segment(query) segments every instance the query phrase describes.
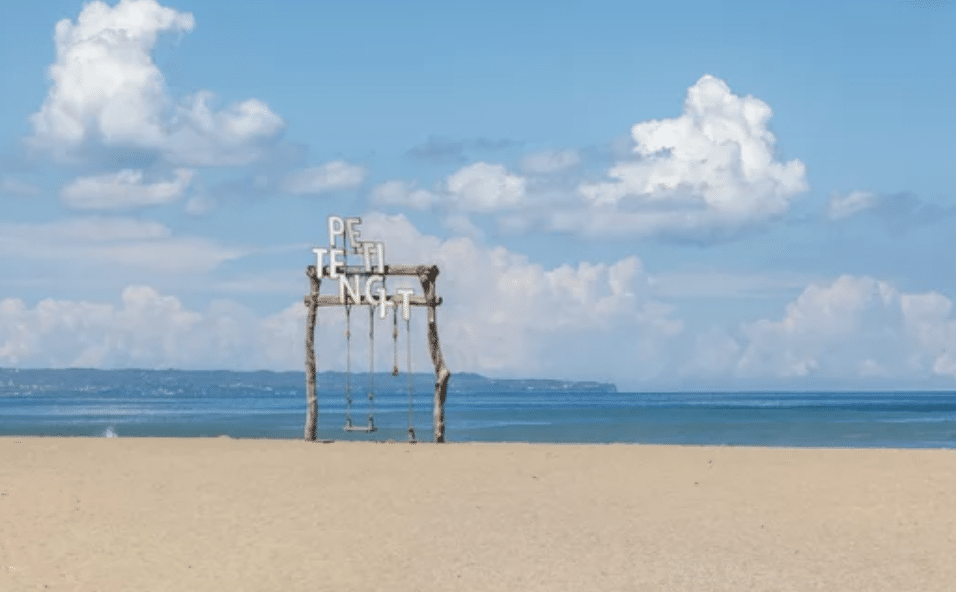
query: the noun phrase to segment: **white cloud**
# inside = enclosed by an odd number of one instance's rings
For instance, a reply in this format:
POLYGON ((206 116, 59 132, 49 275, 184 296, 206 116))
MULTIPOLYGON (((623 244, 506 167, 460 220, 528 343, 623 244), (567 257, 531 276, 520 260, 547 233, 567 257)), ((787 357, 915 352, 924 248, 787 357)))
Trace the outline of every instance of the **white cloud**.
POLYGON ((503 165, 478 162, 463 167, 447 177, 442 188, 435 192, 419 188, 415 184, 402 181, 389 181, 378 186, 373 190, 372 197, 375 204, 383 206, 401 206, 425 210, 437 204, 445 205, 459 221, 467 213, 489 213, 513 208, 519 204, 525 195, 526 181, 523 177, 510 173, 503 165))
POLYGON ((683 114, 676 118, 639 123, 632 128, 637 160, 618 163, 608 171, 613 181, 581 184, 579 191, 587 207, 584 212, 566 213, 554 219, 554 227, 563 230, 579 229, 594 234, 617 233, 645 235, 674 234, 687 236, 734 233, 747 226, 765 222, 786 212, 793 198, 807 189, 804 164, 797 159, 784 163, 774 160, 775 138, 767 127, 772 111, 759 99, 734 95, 722 80, 706 75, 689 89, 683 114))
POLYGON ((575 150, 567 149, 566 150, 554 151, 547 150, 526 155, 522 160, 521 169, 525 174, 535 174, 542 175, 555 173, 572 167, 580 163, 580 157, 575 150))
POLYGON ((509 173, 503 165, 479 162, 464 167, 447 178, 446 183, 451 202, 463 210, 477 212, 490 212, 518 205, 525 192, 526 181, 522 177, 509 173))
POLYGON ((437 203, 441 198, 438 194, 419 188, 413 184, 397 180, 384 183, 374 188, 372 194, 373 202, 379 205, 390 206, 403 206, 423 210, 428 208, 437 203))
POLYGON ((666 342, 683 331, 681 322, 670 317, 671 308, 650 299, 648 280, 639 259, 630 256, 611 264, 585 262, 548 269, 502 247, 486 247, 468 237, 444 240, 420 233, 404 216, 385 216, 376 213, 363 216, 363 238, 387 241, 389 262, 413 264, 436 264, 441 268, 437 289, 446 301, 439 312, 442 344, 453 367, 497 374, 630 379, 654 375, 661 371, 666 342), (593 343, 595 347, 582 347, 583 343, 593 343))
POLYGON ((222 111, 213 111, 208 104, 215 97, 210 91, 201 91, 189 97, 178 106, 170 127, 171 132, 160 145, 166 158, 172 163, 199 166, 241 166, 257 160, 263 153, 262 143, 276 136, 284 126, 283 120, 269 109, 265 103, 256 99, 250 99, 230 105, 222 111))
POLYGON ((89 142, 97 142, 107 146, 155 149, 161 151, 169 161, 178 164, 203 166, 243 164, 259 157, 258 143, 275 135, 282 126, 282 120, 261 101, 253 99, 234 104, 219 112, 212 112, 207 105, 211 92, 200 91, 174 109, 163 77, 151 56, 158 35, 167 32, 189 32, 195 25, 193 15, 162 6, 154 0, 122 0, 113 8, 100 1, 86 3, 75 23, 66 18, 57 23, 54 36, 57 56, 48 73, 53 83, 40 110, 30 117, 35 131, 31 141, 35 148, 46 150, 59 157, 73 157, 89 142))
POLYGON ((226 261, 237 259, 247 254, 247 250, 222 246, 203 238, 173 236, 170 230, 162 224, 116 217, 73 219, 49 223, 29 224, 0 223, 0 255, 31 261, 66 261, 71 267, 82 264, 108 266, 120 265, 129 268, 167 273, 182 273, 210 271, 226 261))
POLYGON ((125 169, 117 173, 78 178, 61 189, 61 198, 64 204, 73 209, 98 210, 125 210, 148 206, 162 205, 180 199, 189 186, 194 176, 194 171, 187 169, 178 169, 174 171, 174 179, 146 184, 142 170, 125 169))
POLYGON ((291 175, 286 179, 285 186, 286 190, 294 194, 318 194, 332 191, 355 188, 361 185, 366 175, 366 170, 362 167, 350 164, 340 160, 327 163, 323 165, 307 168, 291 175))
POLYGON ((742 331, 745 345, 736 366, 736 373, 746 376, 798 377, 809 376, 851 378, 878 376, 916 378, 937 375, 956 376, 956 358, 952 354, 956 345, 956 321, 951 316, 952 301, 937 293, 913 294, 902 293, 888 283, 867 277, 842 276, 828 285, 812 284, 794 301, 787 306, 783 318, 777 321, 763 320, 745 324, 742 331))
POLYGON ((175 297, 161 294, 149 286, 130 286, 123 290, 120 304, 45 299, 31 308, 19 299, 0 299, 0 365, 63 367, 222 368, 244 370, 265 369, 301 369, 305 308, 299 302, 275 314, 259 317, 247 308, 230 301, 214 301, 203 311, 190 311, 175 297))
POLYGON ((454 212, 456 220, 463 221, 463 213, 487 213, 510 209, 520 204, 526 189, 526 181, 523 177, 510 173, 503 165, 478 162, 463 167, 447 177, 441 190, 434 192, 419 188, 415 184, 402 181, 390 181, 377 186, 372 194, 374 204, 385 206, 401 206, 425 210, 437 204, 445 205, 454 212))
POLYGON ((40 195, 40 189, 35 186, 17 179, 6 177, 0 183, 0 194, 13 195, 21 197, 34 197, 40 195))
POLYGON ((860 212, 871 208, 877 205, 879 201, 878 197, 873 193, 862 191, 855 191, 843 196, 836 194, 832 195, 828 205, 828 215, 831 220, 837 220, 850 217, 860 212))

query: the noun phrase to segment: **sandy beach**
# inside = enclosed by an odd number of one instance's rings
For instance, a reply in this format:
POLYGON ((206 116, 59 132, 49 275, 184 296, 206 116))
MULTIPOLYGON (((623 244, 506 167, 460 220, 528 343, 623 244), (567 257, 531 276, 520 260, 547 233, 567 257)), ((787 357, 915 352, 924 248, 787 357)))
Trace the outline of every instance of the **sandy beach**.
POLYGON ((848 450, 600 445, 306 443, 301 441, 122 438, 0 438, 0 590, 109 591, 542 590, 700 591, 715 590, 953 591, 956 579, 956 450, 848 450))

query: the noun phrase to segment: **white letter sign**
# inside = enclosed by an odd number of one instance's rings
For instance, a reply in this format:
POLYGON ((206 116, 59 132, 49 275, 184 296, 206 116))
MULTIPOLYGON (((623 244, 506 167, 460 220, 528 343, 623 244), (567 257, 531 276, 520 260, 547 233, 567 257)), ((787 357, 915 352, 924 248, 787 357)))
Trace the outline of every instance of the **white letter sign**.
POLYGON ((311 249, 315 255, 317 275, 320 279, 326 277, 338 281, 339 299, 343 305, 362 304, 379 307, 379 318, 385 318, 387 307, 397 306, 401 297, 402 315, 405 320, 410 319, 410 300, 415 291, 408 288, 396 289, 393 295, 389 295, 384 284, 387 266, 385 260, 385 243, 381 241, 362 240, 361 232, 358 227, 362 222, 361 217, 352 217, 328 216, 329 247, 319 247, 311 249), (362 256, 364 265, 360 267, 349 264, 349 254, 362 256), (364 279, 364 286, 360 283, 360 278, 364 279))

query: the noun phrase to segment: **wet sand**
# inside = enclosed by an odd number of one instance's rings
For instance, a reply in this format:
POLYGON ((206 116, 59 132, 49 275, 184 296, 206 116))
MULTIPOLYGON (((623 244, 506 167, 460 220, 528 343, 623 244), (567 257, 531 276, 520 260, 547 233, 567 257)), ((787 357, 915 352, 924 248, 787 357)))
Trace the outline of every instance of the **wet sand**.
POLYGON ((856 450, 600 445, 310 443, 272 440, 117 438, 6 438, 0 438, 0 590, 96 591, 432 591, 455 590, 510 591, 699 591, 714 590, 952 591, 956 585, 956 450, 856 450))

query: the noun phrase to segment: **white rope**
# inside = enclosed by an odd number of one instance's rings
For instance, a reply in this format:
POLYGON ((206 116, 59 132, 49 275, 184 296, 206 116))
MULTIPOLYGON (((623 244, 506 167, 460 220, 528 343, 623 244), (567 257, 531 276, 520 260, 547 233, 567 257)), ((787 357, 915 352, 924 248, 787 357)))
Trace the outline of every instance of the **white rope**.
POLYGON ((350 313, 351 304, 346 304, 345 308, 346 316, 346 328, 345 335, 347 340, 346 361, 346 398, 347 402, 346 413, 346 423, 347 427, 351 427, 351 408, 352 404, 350 378, 351 372, 350 352, 351 348, 350 313))
POLYGON ((370 359, 369 382, 369 391, 368 395, 369 403, 369 408, 368 423, 369 429, 373 429, 374 399, 374 389, 375 391, 374 375, 374 307, 369 304, 369 321, 370 359))
POLYGON ((393 365, 392 376, 399 376, 398 359, 398 334, 397 311, 398 307, 393 305, 393 365))
POLYGON ((410 324, 410 318, 406 318, 406 333, 407 341, 406 345, 407 361, 407 374, 409 398, 409 439, 412 443, 415 441, 413 399, 413 383, 412 364, 411 347, 410 324))

